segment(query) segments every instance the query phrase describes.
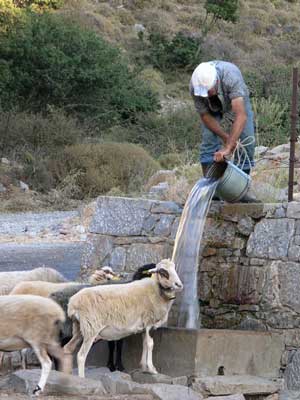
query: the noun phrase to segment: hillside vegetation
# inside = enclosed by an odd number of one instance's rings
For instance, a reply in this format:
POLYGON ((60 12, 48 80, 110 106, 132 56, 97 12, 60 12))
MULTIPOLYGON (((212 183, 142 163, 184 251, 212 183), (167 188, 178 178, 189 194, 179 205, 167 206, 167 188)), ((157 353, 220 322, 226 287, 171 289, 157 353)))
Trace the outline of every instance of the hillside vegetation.
MULTIPOLYGON (((107 193, 134 195, 142 191, 148 178, 158 169, 180 167, 197 162, 200 140, 199 119, 194 110, 188 91, 188 86, 191 73, 200 62, 215 59, 232 61, 240 67, 250 88, 257 130, 257 144, 271 147, 288 141, 290 124, 291 84, 291 67, 300 63, 300 0, 235 0, 117 0, 103 1, 75 0, 0 0, 0 156, 10 160, 10 166, 0 166, 0 183, 4 188, 2 196, 4 202, 15 196, 14 184, 20 180, 25 181, 36 194, 32 197, 43 196, 42 207, 67 207, 68 200, 85 199, 107 193)), ((27 203, 22 209, 30 209, 34 204, 35 198, 27 203)))

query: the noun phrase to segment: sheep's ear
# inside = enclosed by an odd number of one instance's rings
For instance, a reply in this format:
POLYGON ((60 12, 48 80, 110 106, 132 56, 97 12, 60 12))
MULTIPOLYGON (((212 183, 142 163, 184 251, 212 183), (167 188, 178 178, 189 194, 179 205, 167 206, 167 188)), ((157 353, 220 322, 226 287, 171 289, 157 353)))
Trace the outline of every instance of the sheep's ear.
POLYGON ((168 279, 169 279, 169 273, 166 269, 162 268, 161 267, 158 271, 159 275, 160 275, 165 278, 168 279))

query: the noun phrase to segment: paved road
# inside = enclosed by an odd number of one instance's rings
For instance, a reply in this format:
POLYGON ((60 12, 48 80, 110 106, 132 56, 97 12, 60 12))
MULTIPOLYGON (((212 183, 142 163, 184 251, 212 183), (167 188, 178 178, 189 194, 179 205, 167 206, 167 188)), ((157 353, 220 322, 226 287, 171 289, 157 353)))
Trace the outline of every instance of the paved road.
POLYGON ((71 280, 76 279, 80 269, 80 264, 84 243, 82 242, 74 242, 72 243, 34 243, 28 244, 0 243, 0 271, 28 270, 33 268, 42 266, 53 267, 63 274, 66 278, 71 280))

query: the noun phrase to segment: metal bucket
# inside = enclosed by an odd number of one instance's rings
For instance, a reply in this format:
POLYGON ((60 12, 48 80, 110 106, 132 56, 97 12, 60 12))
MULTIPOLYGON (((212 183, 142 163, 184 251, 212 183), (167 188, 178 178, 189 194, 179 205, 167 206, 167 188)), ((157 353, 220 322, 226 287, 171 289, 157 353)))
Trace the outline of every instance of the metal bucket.
POLYGON ((207 174, 208 177, 213 177, 219 180, 216 191, 216 195, 222 199, 228 202, 232 203, 237 202, 244 197, 248 190, 251 182, 250 176, 244 172, 230 161, 223 163, 214 163, 210 168, 207 174))

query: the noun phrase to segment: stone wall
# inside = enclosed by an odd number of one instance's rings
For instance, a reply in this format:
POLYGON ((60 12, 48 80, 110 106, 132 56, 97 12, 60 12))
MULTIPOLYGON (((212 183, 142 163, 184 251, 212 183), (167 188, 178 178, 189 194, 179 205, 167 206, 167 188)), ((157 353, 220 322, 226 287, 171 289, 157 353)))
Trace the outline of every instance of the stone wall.
MULTIPOLYGON (((201 308, 202 326, 206 328, 244 329, 255 330, 277 330, 284 333, 287 353, 283 356, 283 365, 287 362, 291 352, 300 347, 300 292, 298 288, 300 280, 300 203, 278 204, 226 204, 216 201, 211 206, 205 225, 201 256, 199 260, 199 297, 201 308)), ((96 211, 90 226, 88 239, 82 262, 82 275, 86 276, 90 270, 105 265, 110 265, 116 270, 128 274, 145 263, 158 261, 171 255, 182 208, 175 203, 144 199, 135 199, 111 197, 98 197, 96 211)))

